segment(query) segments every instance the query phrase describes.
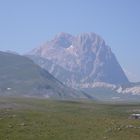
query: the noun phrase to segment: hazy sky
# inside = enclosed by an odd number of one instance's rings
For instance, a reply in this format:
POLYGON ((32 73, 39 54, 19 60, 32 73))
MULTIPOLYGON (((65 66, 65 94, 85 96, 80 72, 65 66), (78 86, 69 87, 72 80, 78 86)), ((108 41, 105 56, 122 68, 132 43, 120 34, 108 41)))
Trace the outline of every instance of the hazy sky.
POLYGON ((136 81, 140 81, 140 31, 140 0, 0 0, 0 50, 12 50, 21 53, 25 53, 52 38, 56 34, 60 32, 67 32, 76 35, 82 32, 94 32, 100 35, 112 49, 121 65, 129 75, 131 79, 136 81))

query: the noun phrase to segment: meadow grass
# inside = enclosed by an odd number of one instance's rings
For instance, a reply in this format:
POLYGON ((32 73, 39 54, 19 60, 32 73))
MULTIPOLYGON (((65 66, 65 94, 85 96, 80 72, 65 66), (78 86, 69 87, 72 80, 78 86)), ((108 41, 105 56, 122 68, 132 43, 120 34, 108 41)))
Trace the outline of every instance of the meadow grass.
POLYGON ((58 101, 41 99, 21 98, 0 98, 0 140, 105 140, 103 139, 110 140, 140 140, 140 120, 134 120, 128 118, 130 114, 135 113, 140 111, 140 104, 113 104, 101 103, 89 101, 58 101))

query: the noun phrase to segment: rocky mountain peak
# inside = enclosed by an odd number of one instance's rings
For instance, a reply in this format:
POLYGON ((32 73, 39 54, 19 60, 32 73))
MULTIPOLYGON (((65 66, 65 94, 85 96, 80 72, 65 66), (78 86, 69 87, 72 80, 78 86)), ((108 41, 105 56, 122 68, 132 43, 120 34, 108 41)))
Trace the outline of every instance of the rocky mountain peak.
MULTIPOLYGON (((96 44, 104 42, 104 40, 98 35, 92 32, 90 33, 82 33, 80 34, 76 37, 79 42, 81 42, 81 45, 83 43, 87 44, 94 43, 96 44)), ((90 46, 90 45, 89 44, 89 46, 90 46)))
POLYGON ((97 53, 98 49, 101 47, 106 47, 105 42, 100 36, 95 34, 96 33, 81 33, 83 34, 78 34, 80 35, 76 36, 73 42, 73 47, 74 45, 76 49, 79 54, 82 53, 82 55, 87 53, 97 53))
MULTIPOLYGON (((56 34, 55 38, 48 42, 42 46, 32 51, 33 56, 38 56, 48 60, 53 64, 46 67, 44 63, 43 67, 44 67, 50 72, 54 74, 54 76, 64 83, 69 84, 73 83, 74 84, 81 84, 99 82, 105 82, 115 84, 120 84, 127 83, 129 82, 117 60, 115 56, 112 52, 110 48, 100 36, 94 33, 83 33, 76 36, 73 36, 69 34, 65 33, 61 33, 57 35, 56 34), (61 79, 60 73, 62 73, 61 68, 65 71, 66 75, 63 75, 64 79, 61 79), (59 70, 57 70, 57 66, 59 66, 59 70), (56 73, 53 72, 55 71, 56 73)), ((47 60, 46 63, 48 62, 47 60)))
POLYGON ((55 39, 61 39, 59 38, 66 39, 71 38, 73 36, 71 34, 63 32, 61 32, 57 34, 54 38, 55 39))
POLYGON ((62 47, 66 48, 70 46, 72 44, 73 36, 67 33, 62 32, 58 34, 57 34, 51 42, 53 43, 53 47, 62 47))

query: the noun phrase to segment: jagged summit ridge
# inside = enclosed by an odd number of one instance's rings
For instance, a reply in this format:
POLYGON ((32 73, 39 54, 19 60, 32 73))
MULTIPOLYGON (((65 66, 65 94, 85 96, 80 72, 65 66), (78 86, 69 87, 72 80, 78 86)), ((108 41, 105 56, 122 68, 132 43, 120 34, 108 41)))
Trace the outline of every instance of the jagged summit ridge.
POLYGON ((33 50, 30 54, 35 56, 37 56, 36 57, 35 61, 44 68, 45 68, 50 72, 57 78, 64 83, 71 85, 80 84, 84 84, 98 82, 105 82, 113 84, 124 84, 129 83, 129 82, 115 56, 112 52, 111 49, 100 36, 94 33, 83 33, 76 36, 73 36, 67 33, 61 33, 57 35, 50 41, 49 41, 40 47, 33 50), (48 66, 48 62, 49 60, 49 64, 48 66), (63 76, 61 75, 63 72, 63 76), (37 59, 38 56, 38 61, 37 59))

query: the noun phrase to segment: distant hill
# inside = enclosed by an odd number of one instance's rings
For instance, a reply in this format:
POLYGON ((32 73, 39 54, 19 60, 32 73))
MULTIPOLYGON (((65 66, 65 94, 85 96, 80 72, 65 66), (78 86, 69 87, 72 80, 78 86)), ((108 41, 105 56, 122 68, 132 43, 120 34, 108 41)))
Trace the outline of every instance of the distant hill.
POLYGON ((77 36, 73 36, 67 33, 61 33, 57 35, 52 39, 53 40, 47 42, 43 45, 37 48, 36 48, 29 53, 29 57, 33 59, 36 63, 47 70, 63 83, 68 85, 72 87, 78 86, 84 84, 92 84, 95 82, 103 82, 118 85, 125 84, 129 84, 129 82, 125 74, 117 60, 115 56, 112 52, 110 48, 100 36, 94 33, 83 33, 77 36))
POLYGON ((87 98, 87 96, 85 94, 72 89, 65 86, 45 70, 41 68, 37 65, 31 60, 30 59, 23 56, 17 55, 19 54, 14 54, 6 52, 0 52, 0 95, 16 95, 21 96, 19 95, 26 96, 34 96, 50 98, 62 98, 60 99, 67 98, 87 98))

